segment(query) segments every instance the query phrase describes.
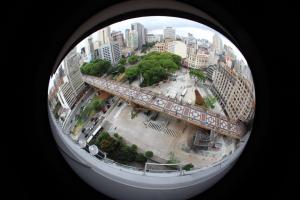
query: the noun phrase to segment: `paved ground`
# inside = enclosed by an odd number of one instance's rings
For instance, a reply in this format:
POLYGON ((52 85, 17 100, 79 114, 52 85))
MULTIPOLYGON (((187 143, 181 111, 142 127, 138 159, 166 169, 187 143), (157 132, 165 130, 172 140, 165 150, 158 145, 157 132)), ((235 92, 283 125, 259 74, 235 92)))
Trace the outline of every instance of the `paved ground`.
MULTIPOLYGON (((196 152, 190 149, 190 146, 192 142, 192 138, 195 132, 198 128, 194 126, 170 117, 161 113, 156 120, 151 122, 158 124, 164 124, 164 122, 170 120, 166 128, 175 131, 175 135, 167 131, 166 132, 158 130, 160 128, 152 128, 155 126, 147 126, 147 122, 148 116, 141 112, 133 119, 131 119, 131 115, 132 107, 125 103, 119 107, 115 107, 107 117, 106 119, 111 126, 110 130, 112 133, 116 132, 124 138, 128 143, 137 145, 141 151, 145 151, 149 150, 153 151, 154 155, 166 160, 170 160, 170 152, 174 152, 176 158, 181 161, 182 164, 192 163, 196 167, 201 167, 209 165, 220 160, 227 149, 224 145, 224 149, 217 152, 208 152, 205 154, 200 152, 196 152)), ((222 138, 224 136, 218 136, 222 138)))

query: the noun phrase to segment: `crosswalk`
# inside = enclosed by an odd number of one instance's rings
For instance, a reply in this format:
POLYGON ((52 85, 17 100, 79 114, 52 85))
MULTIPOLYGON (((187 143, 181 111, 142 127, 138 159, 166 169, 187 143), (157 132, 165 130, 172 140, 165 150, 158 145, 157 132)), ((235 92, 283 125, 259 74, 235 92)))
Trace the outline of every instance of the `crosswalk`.
POLYGON ((162 123, 158 123, 153 121, 149 121, 147 125, 147 127, 149 127, 157 131, 157 132, 165 134, 170 136, 177 137, 181 134, 175 130, 167 128, 165 123, 164 122, 162 123))

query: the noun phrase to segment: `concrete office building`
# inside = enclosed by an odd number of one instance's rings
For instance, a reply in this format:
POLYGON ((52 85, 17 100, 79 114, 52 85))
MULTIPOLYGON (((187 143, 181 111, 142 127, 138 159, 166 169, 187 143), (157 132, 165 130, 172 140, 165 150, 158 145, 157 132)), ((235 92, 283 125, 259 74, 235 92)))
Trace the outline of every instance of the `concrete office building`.
POLYGON ((159 42, 163 41, 161 39, 161 35, 147 34, 146 37, 146 42, 148 43, 159 42))
POLYGON ((138 49, 141 49, 142 47, 145 43, 145 36, 146 38, 144 27, 142 24, 138 23, 135 23, 131 24, 131 31, 136 31, 137 33, 138 49))
POLYGON ((182 57, 182 58, 186 58, 187 56, 187 47, 185 43, 181 41, 171 41, 173 42, 168 42, 166 45, 166 51, 170 52, 182 57))
POLYGON ((213 82, 212 87, 212 91, 219 100, 221 105, 226 113, 230 119, 235 121, 240 120, 244 122, 251 120, 254 114, 255 101, 254 92, 254 88, 248 80, 241 76, 237 74, 231 69, 224 64, 226 63, 219 63, 213 73, 212 80, 213 82))
POLYGON ((62 63, 62 64, 64 68, 65 75, 66 75, 63 80, 64 84, 59 87, 58 98, 63 107, 68 109, 72 109, 74 105, 80 97, 86 86, 82 79, 82 76, 80 72, 81 58, 80 54, 76 52, 76 51, 75 47, 65 58, 62 63))
POLYGON ((111 34, 112 40, 113 41, 117 42, 119 45, 121 49, 125 47, 124 40, 124 34, 120 31, 116 31, 118 32, 113 31, 111 34))
POLYGON ((200 53, 196 53, 198 54, 190 55, 187 60, 188 64, 188 66, 189 68, 200 69, 206 68, 208 65, 208 57, 210 57, 206 54, 200 53))
POLYGON ((98 59, 103 59, 109 61, 112 65, 116 65, 119 61, 121 58, 121 50, 120 46, 118 42, 110 42, 105 44, 104 44, 99 47, 101 48, 96 49, 95 52, 95 57, 98 59))
POLYGON ((135 30, 131 30, 129 33, 128 43, 128 47, 132 49, 133 50, 139 49, 138 48, 138 41, 139 43, 138 38, 138 32, 135 30))
POLYGON ((213 37, 213 41, 212 45, 213 51, 217 52, 218 54, 222 52, 223 50, 223 43, 221 38, 216 34, 214 34, 213 37))
POLYGON ((125 43, 126 47, 129 47, 129 35, 130 29, 125 29, 125 43))
POLYGON ((175 29, 174 29, 171 27, 167 27, 163 29, 163 34, 165 42, 166 41, 172 41, 176 40, 175 29))
POLYGON ((96 35, 96 39, 95 40, 100 42, 100 45, 108 43, 111 41, 111 29, 109 25, 108 27, 106 27, 97 31, 96 35))

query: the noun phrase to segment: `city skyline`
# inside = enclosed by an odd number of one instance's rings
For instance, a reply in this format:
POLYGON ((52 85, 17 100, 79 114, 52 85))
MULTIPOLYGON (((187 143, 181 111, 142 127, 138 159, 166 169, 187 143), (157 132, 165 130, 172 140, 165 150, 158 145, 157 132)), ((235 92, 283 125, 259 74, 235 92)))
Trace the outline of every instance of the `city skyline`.
MULTIPOLYGON (((188 33, 192 33, 196 39, 206 39, 211 43, 214 34, 218 34, 222 40, 224 45, 229 45, 233 50, 238 59, 242 59, 247 66, 248 64, 246 60, 238 48, 222 34, 207 26, 198 22, 192 21, 187 19, 175 17, 159 16, 150 16, 146 17, 139 17, 121 21, 110 25, 111 31, 121 31, 125 36, 125 29, 131 29, 131 24, 136 23, 141 23, 147 30, 149 34, 163 34, 163 29, 168 26, 175 28, 176 34, 182 37, 187 37, 188 33)), ((76 45, 78 46, 77 51, 84 45, 84 40, 91 36, 94 39, 96 39, 97 31, 92 34, 76 45)))

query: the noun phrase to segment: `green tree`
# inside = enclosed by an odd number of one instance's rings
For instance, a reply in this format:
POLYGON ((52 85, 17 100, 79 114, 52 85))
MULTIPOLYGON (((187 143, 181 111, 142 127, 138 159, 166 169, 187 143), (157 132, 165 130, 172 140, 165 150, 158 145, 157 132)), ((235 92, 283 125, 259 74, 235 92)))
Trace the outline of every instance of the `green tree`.
POLYGON ((89 63, 84 63, 80 68, 81 73, 89 75, 97 76, 101 76, 105 73, 112 67, 110 62, 105 60, 99 59, 95 59, 97 60, 94 60, 89 63))
POLYGON ((125 58, 121 58, 119 62, 119 64, 125 65, 127 61, 125 58))
POLYGON ((189 73, 191 77, 192 76, 193 76, 197 78, 197 82, 198 81, 204 82, 206 80, 206 76, 203 72, 203 71, 195 69, 190 69, 189 73))
POLYGON ((138 56, 134 55, 132 57, 131 55, 128 59, 128 63, 132 65, 132 64, 136 64, 138 62, 139 58, 138 56))
POLYGON ((145 153, 145 157, 148 158, 152 158, 153 156, 153 152, 151 151, 146 151, 145 153))
POLYGON ((106 103, 102 100, 97 98, 94 98, 92 102, 91 101, 92 107, 94 110, 98 110, 102 108, 105 104, 106 103))
POLYGON ((204 98, 204 103, 205 107, 209 108, 213 108, 212 109, 216 106, 213 104, 215 104, 217 100, 217 98, 213 96, 208 96, 204 98))
POLYGON ((138 153, 135 158, 135 161, 138 162, 146 162, 147 159, 146 158, 142 153, 138 153))
POLYGON ((125 69, 125 76, 129 81, 130 82, 134 81, 137 77, 138 79, 139 73, 139 68, 136 66, 135 66, 125 69))
POLYGON ((189 171, 194 167, 192 163, 190 163, 186 165, 181 169, 188 171, 189 171))

